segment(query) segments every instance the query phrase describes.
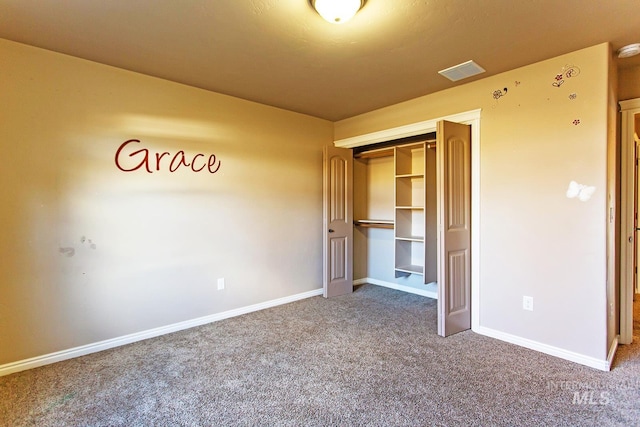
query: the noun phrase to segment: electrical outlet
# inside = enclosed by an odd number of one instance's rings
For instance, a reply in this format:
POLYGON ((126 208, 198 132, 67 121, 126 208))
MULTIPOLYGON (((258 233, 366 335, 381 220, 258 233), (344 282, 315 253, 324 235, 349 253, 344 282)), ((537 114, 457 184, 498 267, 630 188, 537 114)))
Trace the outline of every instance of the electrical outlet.
POLYGON ((533 297, 527 296, 523 296, 523 308, 524 310, 533 311, 533 297))
POLYGON ((222 290, 225 289, 225 279, 223 278, 218 278, 217 281, 217 288, 218 290, 222 290))

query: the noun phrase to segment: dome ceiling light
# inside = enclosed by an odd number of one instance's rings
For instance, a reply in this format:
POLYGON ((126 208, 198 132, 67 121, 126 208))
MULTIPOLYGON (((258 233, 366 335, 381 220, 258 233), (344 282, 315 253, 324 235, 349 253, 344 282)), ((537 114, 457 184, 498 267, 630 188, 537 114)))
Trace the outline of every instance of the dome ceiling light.
POLYGON ((635 43, 637 44, 633 44, 627 45, 621 48, 617 51, 618 55, 618 58, 625 58, 633 56, 640 54, 640 43, 635 43))
POLYGON ((350 20, 365 4, 366 0, 309 0, 309 1, 313 8, 317 11, 319 15, 327 21, 334 24, 342 24, 350 20))

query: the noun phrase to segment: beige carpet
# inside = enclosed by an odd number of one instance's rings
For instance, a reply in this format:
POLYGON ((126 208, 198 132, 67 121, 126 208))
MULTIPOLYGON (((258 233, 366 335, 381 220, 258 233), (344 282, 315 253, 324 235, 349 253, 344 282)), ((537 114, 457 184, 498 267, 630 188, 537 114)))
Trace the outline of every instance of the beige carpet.
MULTIPOLYGON (((0 378, 0 426, 418 426, 640 426, 640 338, 637 330, 633 344, 620 347, 612 372, 603 372, 479 335, 469 331, 444 339, 436 335, 436 309, 434 300, 366 284, 351 295, 327 300, 317 297, 0 378)), ((636 304, 636 327, 640 315, 636 304)))

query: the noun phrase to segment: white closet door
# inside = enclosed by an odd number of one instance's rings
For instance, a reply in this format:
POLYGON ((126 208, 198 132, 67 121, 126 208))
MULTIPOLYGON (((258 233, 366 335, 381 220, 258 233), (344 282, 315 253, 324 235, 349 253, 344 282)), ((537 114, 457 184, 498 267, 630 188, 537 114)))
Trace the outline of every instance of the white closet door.
POLYGON ((437 130, 437 182, 439 240, 438 247, 438 335, 446 336, 471 328, 471 322, 471 143, 470 126, 452 122, 440 121, 437 130))
POLYGON ((323 166, 323 293, 324 297, 333 297, 353 292, 353 279, 352 275, 353 261, 353 202, 352 198, 353 154, 351 149, 339 148, 328 146, 324 149, 323 166))

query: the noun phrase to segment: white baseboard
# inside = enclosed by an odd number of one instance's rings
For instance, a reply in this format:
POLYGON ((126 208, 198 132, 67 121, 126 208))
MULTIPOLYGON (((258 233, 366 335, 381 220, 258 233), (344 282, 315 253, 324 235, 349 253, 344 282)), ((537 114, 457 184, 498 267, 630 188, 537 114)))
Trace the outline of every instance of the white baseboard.
POLYGON ((473 329, 474 332, 527 348, 570 361, 597 369, 604 371, 609 371, 614 357, 617 346, 617 338, 615 339, 608 356, 607 360, 602 360, 538 342, 506 333, 481 326, 473 329))
POLYGON ((424 289, 416 288, 398 284, 397 283, 389 282, 371 278, 361 278, 353 281, 354 285, 358 285, 366 283, 389 288, 419 295, 427 297, 434 299, 437 299, 437 285, 435 282, 424 285, 424 289))
POLYGON ((261 303, 177 323, 131 334, 111 339, 27 359, 6 364, 0 366, 0 376, 8 375, 14 373, 97 352, 143 340, 214 322, 273 307, 308 298, 322 295, 323 289, 310 291, 261 303))
MULTIPOLYGON (((556 347, 534 341, 481 326, 477 326, 472 329, 476 333, 494 338, 537 351, 600 370, 610 371, 618 345, 618 337, 615 338, 609 350, 608 356, 606 360, 598 359, 556 347)), ((437 299, 437 283, 429 284, 426 290, 405 286, 390 282, 369 278, 354 280, 354 285, 358 285, 367 283, 403 291, 437 299)))
MULTIPOLYGON (((90 344, 27 359, 6 364, 0 366, 0 377, 22 371, 97 352, 151 338, 230 318, 308 298, 322 295, 323 289, 319 289, 302 293, 228 311, 173 324, 90 344)), ((619 341, 617 336, 613 341, 606 360, 598 359, 506 333, 479 326, 472 330, 477 333, 557 357, 604 371, 610 371, 619 341)), ((367 283, 415 294, 431 298, 437 298, 437 291, 433 290, 434 285, 424 285, 431 287, 424 290, 370 278, 354 279, 354 286, 367 283)))

